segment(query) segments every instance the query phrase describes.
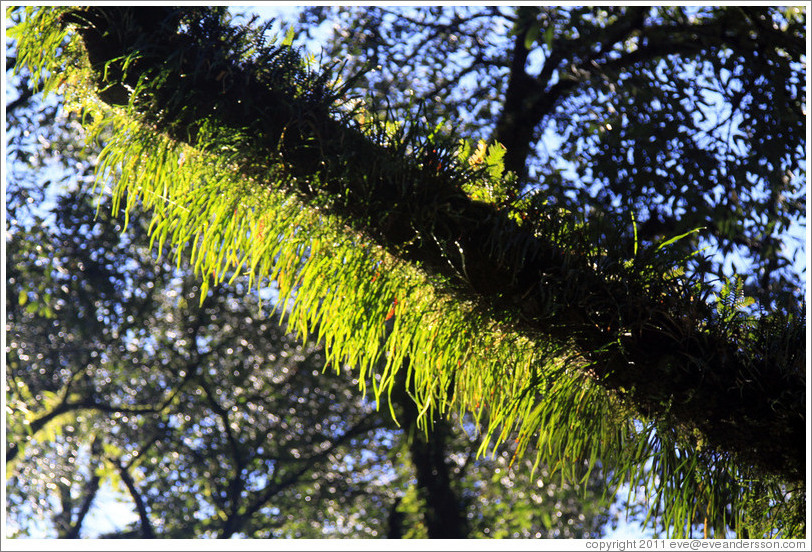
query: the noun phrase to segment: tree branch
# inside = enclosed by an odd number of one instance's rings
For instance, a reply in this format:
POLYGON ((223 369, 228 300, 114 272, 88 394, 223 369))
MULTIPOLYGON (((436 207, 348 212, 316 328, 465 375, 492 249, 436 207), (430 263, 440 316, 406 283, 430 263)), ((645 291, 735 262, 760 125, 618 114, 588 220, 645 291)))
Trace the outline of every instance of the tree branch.
POLYGON ((156 538, 146 507, 142 497, 135 484, 135 482, 128 470, 128 466, 124 466, 117 458, 106 457, 116 468, 119 472, 121 478, 133 500, 139 517, 141 530, 140 538, 151 539, 156 538))
POLYGON ((266 504, 276 495, 295 484, 309 471, 337 448, 354 437, 372 430, 379 426, 381 419, 377 412, 370 412, 361 418, 358 422, 332 441, 329 446, 306 459, 301 466, 283 477, 281 481, 271 481, 262 489, 255 492, 253 497, 242 511, 229 517, 229 523, 218 536, 218 538, 228 538, 243 526, 247 520, 266 504))
POLYGON ((24 107, 33 96, 35 91, 26 84, 20 91, 19 95, 16 99, 11 101, 6 107, 6 116, 10 115, 19 108, 24 107))
POLYGON ((101 480, 100 476, 95 474, 95 465, 99 463, 97 455, 99 447, 98 440, 94 438, 91 444, 91 458, 89 464, 89 468, 93 475, 86 485, 84 498, 76 519, 69 531, 65 534, 64 538, 71 539, 75 539, 79 538, 80 532, 86 517, 99 489, 101 480))
POLYGON ((282 84, 265 81, 233 60, 223 59, 236 86, 228 87, 213 74, 192 71, 211 62, 212 53, 173 33, 137 31, 101 34, 98 29, 128 27, 127 8, 93 7, 81 13, 95 24, 79 28, 91 59, 111 61, 109 52, 127 52, 150 44, 122 83, 136 88, 140 76, 151 70, 165 76, 146 97, 137 99, 144 120, 175 139, 198 146, 200 122, 218 125, 222 136, 241 136, 242 170, 248 177, 263 178, 280 158, 290 178, 282 183, 288 192, 337 215, 393 254, 438 277, 459 299, 477 301, 484 311, 510 314, 503 321, 514 328, 577 348, 591 363, 590 372, 603 386, 620 394, 644 416, 655 417, 700 439, 704 446, 737 455, 744 463, 792 480, 803 480, 805 459, 805 389, 803 369, 804 329, 796 324, 784 332, 785 347, 779 352, 765 347, 763 355, 743 357, 738 345, 715 328, 710 308, 688 292, 664 282, 651 289, 651 283, 605 274, 590 258, 562 249, 558 242, 521 225, 495 206, 470 200, 453 175, 436 174, 369 139, 362 132, 330 116, 330 106, 290 94, 282 84), (183 65, 170 64, 183 43, 183 65), (414 213, 432 213, 423 228, 414 213), (556 310, 548 310, 549 297, 556 297, 556 310), (392 167, 397 168, 400 185, 392 180, 392 167), (467 271, 463 279, 458 268, 464 262, 467 271))
POLYGON ((506 93, 502 111, 496 124, 493 139, 503 144, 507 148, 504 160, 506 170, 511 171, 520 177, 520 182, 526 176, 527 170, 526 163, 534 131, 539 121, 526 115, 532 103, 531 97, 537 93, 537 82, 528 75, 525 69, 530 50, 525 45, 526 34, 531 26, 536 24, 536 16, 539 8, 522 7, 517 10, 517 20, 514 26, 515 36, 506 93))

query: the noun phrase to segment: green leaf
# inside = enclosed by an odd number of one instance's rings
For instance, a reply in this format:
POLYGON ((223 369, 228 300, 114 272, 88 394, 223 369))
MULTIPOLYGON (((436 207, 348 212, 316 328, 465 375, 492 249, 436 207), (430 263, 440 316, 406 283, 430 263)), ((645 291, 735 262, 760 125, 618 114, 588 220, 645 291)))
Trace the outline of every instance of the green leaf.
POLYGON ((553 525, 553 521, 551 516, 548 511, 544 511, 540 514, 542 515, 542 520, 545 527, 548 531, 552 529, 553 525))
POLYGON ((553 41, 555 28, 554 26, 550 25, 545 30, 543 39, 545 44, 548 48, 551 47, 553 41))
POLYGON ((488 147, 485 161, 488 168, 488 172, 493 180, 498 181, 504 172, 504 157, 506 153, 506 147, 500 143, 494 143, 488 147))
POLYGON ((540 24, 533 24, 528 30, 525 36, 524 46, 526 50, 530 50, 537 39, 540 33, 540 24))
POLYGON ((677 241, 682 239, 689 235, 700 231, 705 229, 707 227, 699 227, 682 234, 672 238, 660 244, 656 249, 658 251, 669 245, 673 244, 677 241))
POLYGON ((292 45, 295 36, 295 32, 293 27, 290 27, 287 32, 286 35, 281 44, 284 47, 288 47, 292 45))

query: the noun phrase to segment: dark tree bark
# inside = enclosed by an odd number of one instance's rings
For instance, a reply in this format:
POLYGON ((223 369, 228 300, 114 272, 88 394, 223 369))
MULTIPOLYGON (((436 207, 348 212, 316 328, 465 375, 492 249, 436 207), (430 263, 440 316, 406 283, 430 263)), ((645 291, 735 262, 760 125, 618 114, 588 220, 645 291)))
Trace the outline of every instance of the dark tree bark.
POLYGON ((514 26, 515 37, 509 75, 509 80, 502 111, 497 122, 493 138, 506 147, 505 168, 517 174, 521 180, 526 175, 528 158, 542 122, 552 111, 561 97, 581 83, 578 79, 567 77, 564 65, 575 62, 579 65, 585 65, 597 55, 604 52, 642 26, 644 17, 649 7, 631 7, 626 15, 608 28, 603 37, 594 37, 598 42, 597 54, 591 54, 595 50, 593 41, 576 40, 563 42, 555 46, 537 76, 530 75, 526 69, 529 51, 524 40, 530 27, 538 24, 536 18, 540 9, 536 7, 522 7, 517 9, 517 20, 514 26), (552 77, 560 69, 561 80, 553 84, 552 77))
POLYGON ((371 142, 361 133, 332 118, 323 102, 294 97, 233 61, 220 57, 225 73, 194 72, 194 68, 211 64, 216 51, 193 43, 184 34, 133 27, 132 8, 94 7, 78 12, 92 24, 80 24, 79 30, 94 66, 110 59, 107 78, 116 73, 111 53, 137 50, 144 55, 128 72, 121 86, 136 87, 140 75, 162 73, 166 78, 145 97, 135 99, 145 122, 175 139, 197 145, 201 120, 219 126, 224 135, 251 136, 250 147, 240 164, 244 174, 259 178, 280 161, 292 178, 284 185, 302 200, 329 210, 400 258, 416 264, 437 277, 462 299, 478 301, 488 312, 509 313, 505 320, 518 330, 575 346, 591 362, 590 375, 633 405, 642 415, 654 418, 702 443, 703 447, 737 455, 743 463, 792 481, 803 481, 805 461, 805 431, 804 328, 796 325, 784 332, 782 350, 744 358, 736 345, 721 333, 708 330, 713 310, 699 299, 669 287, 653 289, 637 282, 604 277, 588 260, 521 226, 494 206, 471 200, 452 177, 435 173, 371 142), (389 176, 396 166, 402 179, 396 183, 389 176), (415 213, 431 213, 430 220, 416 220, 415 213), (182 65, 178 65, 176 52, 183 43, 182 65), (556 297, 556 310, 549 312, 549 297, 556 297))
POLYGON ((468 534, 461 503, 453 487, 450 468, 447 462, 448 451, 446 441, 449 430, 447 422, 441 418, 437 418, 425 430, 418 427, 419 409, 407 390, 406 371, 405 367, 397 373, 397 381, 392 393, 392 400, 399 414, 398 421, 406 434, 410 460, 415 470, 418 492, 425 502, 423 518, 427 531, 428 537, 433 539, 466 538, 468 534))
POLYGON ((401 497, 397 497, 391 506, 387 521, 388 522, 387 537, 389 539, 400 539, 404 538, 404 527, 403 529, 404 514, 397 509, 401 501, 401 497))
POLYGON ((150 520, 146 505, 141 494, 137 488, 134 480, 132 476, 129 472, 129 467, 125 465, 117 459, 109 458, 119 472, 121 479, 128 491, 134 501, 139 518, 140 524, 140 538, 147 539, 154 539, 156 536, 150 520))
POLYGON ((412 462, 415 467, 418 487, 426 502, 426 508, 424 512, 424 520, 429 538, 465 538, 467 534, 459 500, 451 485, 451 477, 447 460, 447 450, 445 437, 446 425, 442 420, 436 420, 432 429, 426 434, 416 427, 416 423, 411 423, 409 427, 412 433, 409 443, 409 450, 412 462))
MULTIPOLYGON (((94 474, 87 483, 84 490, 82 503, 76 518, 72 525, 62 538, 73 539, 78 539, 85 519, 98 492, 101 480, 99 476, 94 474)), ((90 468, 93 472, 98 463, 98 458, 101 451, 101 447, 98 440, 94 439, 91 444, 91 461, 90 468)))
POLYGON ((76 519, 70 528, 61 538, 72 539, 78 539, 85 519, 94 500, 98 492, 100 484, 100 476, 94 475, 88 483, 84 491, 84 497, 76 519))

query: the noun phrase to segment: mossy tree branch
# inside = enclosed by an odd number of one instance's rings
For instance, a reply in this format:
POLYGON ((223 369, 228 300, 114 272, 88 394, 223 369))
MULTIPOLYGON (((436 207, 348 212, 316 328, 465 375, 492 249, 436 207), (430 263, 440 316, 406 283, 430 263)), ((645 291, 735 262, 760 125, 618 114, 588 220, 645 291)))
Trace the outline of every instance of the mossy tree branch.
POLYGON ((578 352, 588 375, 647 417, 655 418, 701 449, 734 455, 744 464, 791 482, 803 480, 805 427, 804 326, 796 319, 761 319, 746 350, 691 284, 672 277, 653 251, 625 263, 612 244, 613 227, 562 234, 567 224, 540 210, 524 213, 539 218, 536 224, 524 224, 497 206, 473 200, 462 190, 467 175, 462 169, 426 162, 432 144, 418 136, 406 147, 395 148, 376 140, 332 105, 340 99, 320 77, 295 71, 292 54, 280 54, 273 68, 238 60, 218 46, 217 27, 180 30, 171 8, 153 8, 147 23, 134 15, 135 8, 94 7, 67 12, 62 21, 75 24, 103 89, 101 98, 112 105, 128 105, 143 122, 173 139, 210 150, 215 143, 247 177, 281 187, 313 207, 331 212, 397 257, 417 265, 461 301, 473 301, 481 311, 520 332, 561 343, 578 352), (594 240, 605 240, 605 248, 595 247, 594 240))

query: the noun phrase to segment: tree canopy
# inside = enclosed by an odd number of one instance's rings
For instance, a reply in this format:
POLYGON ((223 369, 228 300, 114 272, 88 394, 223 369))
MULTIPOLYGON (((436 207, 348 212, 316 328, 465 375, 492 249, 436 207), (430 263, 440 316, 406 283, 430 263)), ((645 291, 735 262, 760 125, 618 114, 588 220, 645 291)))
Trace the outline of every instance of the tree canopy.
MULTIPOLYGON (((287 43, 270 43, 262 28, 230 25, 222 9, 94 8, 30 9, 16 32, 21 60, 49 90, 62 87, 95 136, 114 128, 100 157, 100 177, 115 185, 113 208, 131 212, 138 200, 154 212, 149 234, 159 252, 171 242, 179 264, 187 257, 201 279, 201 300, 225 281, 247 273, 249 286, 273 281, 290 328, 323 341, 328 365, 353 367, 381 404, 404 388, 415 397, 426 432, 440 415, 469 413, 483 429, 482 451, 515 439, 518 455, 530 446, 543 463, 575 479, 598 466, 615 482, 643 483, 651 490, 656 518, 679 536, 698 519, 718 534, 730 528, 741 535, 803 535, 806 405, 804 304, 784 276, 777 236, 801 211, 804 10, 768 8, 605 8, 520 9, 506 16, 497 10, 466 18, 400 20, 426 29, 433 38, 482 17, 504 18, 515 40, 505 60, 491 60, 487 49, 473 50, 473 67, 502 80, 485 106, 502 105, 490 121, 495 142, 476 144, 427 113, 471 115, 429 106, 438 92, 400 108, 397 88, 379 87, 379 97, 359 98, 355 87, 376 89, 369 72, 341 75, 340 63, 314 67, 287 43), (760 297, 749 309, 742 280, 710 282, 709 260, 695 262, 685 249, 698 225, 713 223, 708 237, 721 245, 744 242, 762 268, 748 284, 760 297), (564 134, 561 160, 575 165, 578 183, 559 165, 551 172, 527 170, 541 123, 552 121, 564 134), (711 131, 701 125, 715 96, 702 95, 708 77, 718 78, 723 106, 711 131), (527 73, 533 51, 544 59, 537 76, 527 73)), ((371 39, 355 41, 363 55, 382 51, 370 24, 371 39)), ((382 12, 394 29, 400 19, 382 12)))
MULTIPOLYGON (((788 242, 787 226, 805 212, 804 115, 802 95, 803 14, 766 8, 743 10, 708 6, 688 8, 525 7, 429 8, 406 13, 385 8, 352 9, 312 7, 302 12, 299 33, 308 33, 317 23, 330 22, 334 34, 323 57, 347 60, 340 73, 347 77, 372 64, 381 68, 361 74, 352 91, 379 99, 405 119, 417 104, 424 107, 430 121, 452 120, 456 132, 470 139, 491 138, 507 146, 506 168, 517 173, 532 172, 531 185, 558 205, 577 212, 634 211, 641 241, 663 240, 705 226, 705 231, 681 242, 686 251, 706 243, 727 256, 736 251, 747 294, 759 297, 764 303, 797 301, 802 298, 800 274, 787 268, 802 250, 788 242)), ((693 268, 723 276, 722 263, 709 257, 693 268)))

